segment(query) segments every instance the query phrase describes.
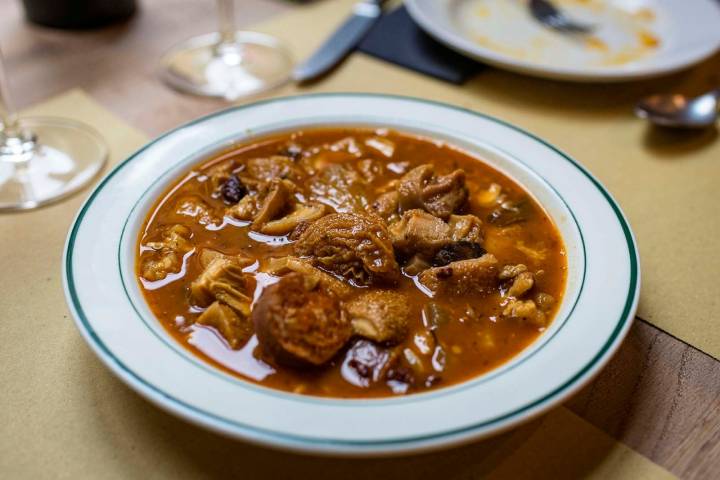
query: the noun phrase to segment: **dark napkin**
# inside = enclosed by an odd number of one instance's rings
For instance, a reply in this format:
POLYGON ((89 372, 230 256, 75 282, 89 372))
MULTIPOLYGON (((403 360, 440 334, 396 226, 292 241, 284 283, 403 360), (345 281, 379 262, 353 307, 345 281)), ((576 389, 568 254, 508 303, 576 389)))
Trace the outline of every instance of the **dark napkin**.
POLYGON ((482 64, 461 55, 437 42, 417 26, 408 13, 406 7, 402 6, 384 14, 377 22, 358 47, 360 51, 383 60, 456 84, 460 84, 482 68, 482 64))

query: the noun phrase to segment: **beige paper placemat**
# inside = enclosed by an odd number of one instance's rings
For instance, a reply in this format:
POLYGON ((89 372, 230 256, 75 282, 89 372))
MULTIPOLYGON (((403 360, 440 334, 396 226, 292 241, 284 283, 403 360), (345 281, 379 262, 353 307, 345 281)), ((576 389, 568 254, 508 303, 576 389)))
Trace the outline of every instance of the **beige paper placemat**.
MULTIPOLYGON (((720 140, 715 132, 654 132, 632 114, 633 104, 645 94, 661 91, 682 91, 693 93, 720 84, 720 55, 689 72, 664 79, 630 84, 606 85, 582 85, 541 80, 500 71, 489 67, 463 87, 451 85, 358 53, 351 56, 343 66, 323 81, 309 88, 288 87, 274 95, 304 92, 344 91, 373 92, 416 96, 450 103, 495 116, 533 132, 579 160, 605 184, 626 213, 637 236, 641 255, 642 287, 638 316, 720 359, 720 288, 714 279, 720 268, 720 256, 717 252, 720 233, 720 140)), ((288 43, 298 59, 303 59, 318 46, 348 13, 355 0, 332 0, 304 8, 260 25, 260 29, 278 36, 288 43)))
MULTIPOLYGON (((61 285, 61 256, 66 233, 87 190, 69 200, 37 211, 0 216, 0 258, 2 267, 0 361, 0 478, 100 478, 104 479, 151 478, 193 479, 237 476, 243 478, 306 478, 310 479, 419 478, 466 479, 486 474, 495 479, 515 479, 531 474, 536 478, 575 478, 660 479, 673 477, 664 470, 562 407, 541 419, 502 436, 457 449, 417 457, 377 460, 319 459, 258 448, 211 434, 162 412, 128 389, 103 366, 83 341, 68 314, 61 285)), ((146 137, 98 105, 80 91, 73 91, 31 109, 35 114, 67 116, 92 125, 102 132, 112 149, 111 163, 118 162, 146 142, 146 137)))

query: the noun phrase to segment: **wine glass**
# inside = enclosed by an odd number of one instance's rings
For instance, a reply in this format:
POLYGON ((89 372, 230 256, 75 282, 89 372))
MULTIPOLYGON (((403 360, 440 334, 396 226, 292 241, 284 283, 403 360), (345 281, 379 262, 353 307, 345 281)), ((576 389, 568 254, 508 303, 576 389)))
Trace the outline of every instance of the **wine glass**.
POLYGON ((108 156, 108 148, 100 136, 90 127, 69 119, 49 117, 18 117, 10 98, 2 51, 0 49, 0 211, 31 209, 60 199, 75 192, 90 182, 102 168, 108 156))
POLYGON ((216 0, 219 18, 219 32, 207 34, 191 38, 177 45, 164 54, 161 59, 161 76, 171 86, 181 91, 203 96, 220 97, 230 101, 256 94, 278 86, 289 80, 292 67, 292 59, 289 52, 280 41, 271 36, 255 32, 235 31, 234 0, 216 0))

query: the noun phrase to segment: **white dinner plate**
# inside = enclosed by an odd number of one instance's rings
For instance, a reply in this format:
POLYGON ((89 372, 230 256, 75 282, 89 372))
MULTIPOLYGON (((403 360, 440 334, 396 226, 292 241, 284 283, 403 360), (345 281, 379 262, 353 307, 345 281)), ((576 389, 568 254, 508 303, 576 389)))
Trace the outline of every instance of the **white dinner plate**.
POLYGON ((529 0, 406 0, 405 4, 413 19, 427 32, 441 42, 465 55, 500 68, 535 76, 575 81, 602 82, 635 80, 663 75, 686 68, 707 58, 720 49, 720 0, 552 0, 574 20, 597 26, 592 35, 584 36, 562 34, 544 27, 531 17, 527 5, 529 0))
POLYGON ((612 356, 629 329, 636 309, 639 288, 638 253, 628 223, 610 194, 580 164, 542 140, 501 120, 452 106, 412 98, 366 94, 318 94, 270 100, 218 112, 164 134, 118 165, 101 181, 80 210, 68 236, 64 259, 64 284, 67 301, 80 332, 102 361, 122 380, 153 403, 189 421, 230 436, 270 446, 308 452, 351 455, 385 455, 440 448, 491 435, 525 421, 557 405, 589 381, 612 356), (152 315, 135 280, 136 240, 143 221, 158 196, 185 171, 215 152, 268 133, 309 127, 338 125, 386 127, 421 134, 462 147, 524 185, 553 218, 565 242, 568 265, 567 288, 557 316, 541 337, 503 367, 460 384, 425 393, 378 399, 336 399, 304 396, 269 389, 226 374, 201 360, 176 342, 152 315))

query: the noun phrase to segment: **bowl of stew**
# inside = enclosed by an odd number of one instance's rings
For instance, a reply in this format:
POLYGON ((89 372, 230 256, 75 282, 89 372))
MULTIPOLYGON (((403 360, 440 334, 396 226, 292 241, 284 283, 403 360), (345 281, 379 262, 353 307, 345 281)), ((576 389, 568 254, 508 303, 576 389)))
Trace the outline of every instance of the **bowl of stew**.
POLYGON ((417 99, 366 94, 326 94, 276 99, 220 112, 168 132, 122 163, 101 182, 80 211, 67 240, 64 268, 67 299, 80 330, 101 359, 135 390, 158 405, 190 421, 228 435, 269 446, 321 454, 382 455, 446 447, 502 431, 535 416, 562 401, 592 378, 612 355, 630 326, 636 306, 639 283, 637 250, 627 222, 609 193, 573 159, 524 130, 478 113, 417 99))

